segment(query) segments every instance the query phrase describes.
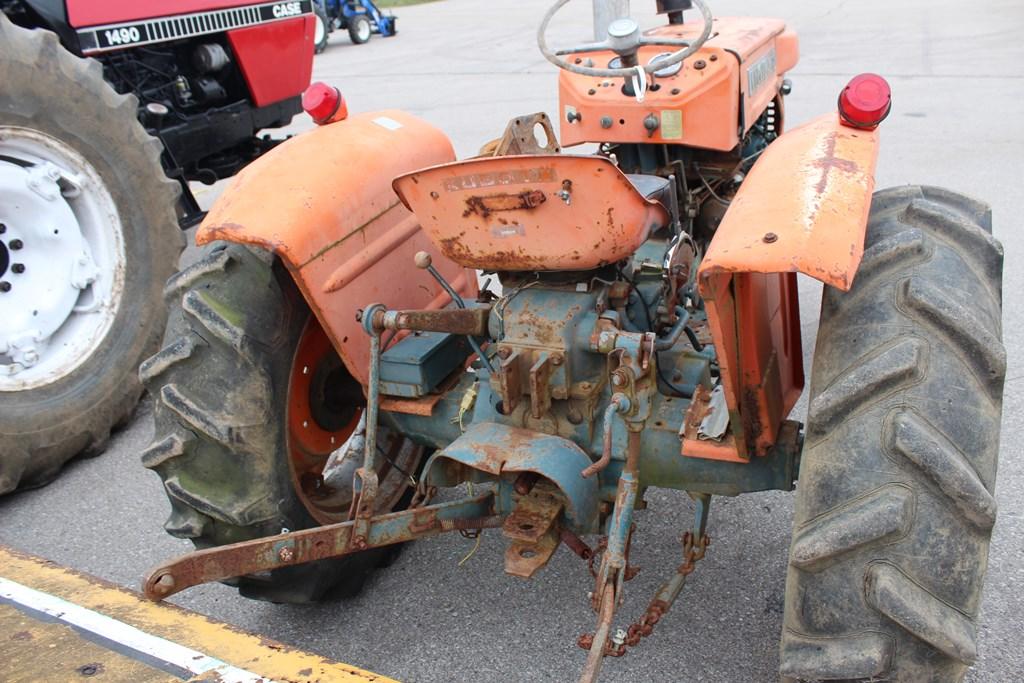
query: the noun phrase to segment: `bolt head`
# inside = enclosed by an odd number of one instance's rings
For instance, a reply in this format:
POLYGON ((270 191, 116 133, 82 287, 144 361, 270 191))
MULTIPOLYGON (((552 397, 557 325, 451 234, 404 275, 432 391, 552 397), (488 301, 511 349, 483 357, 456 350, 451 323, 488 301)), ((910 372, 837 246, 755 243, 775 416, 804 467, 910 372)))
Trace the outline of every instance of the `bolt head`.
POLYGON ((19 274, 24 273, 25 269, 25 265, 20 263, 16 263, 11 266, 12 272, 19 274))
POLYGON ((290 547, 282 547, 278 553, 279 559, 283 562, 291 562, 294 558, 294 550, 290 547))
POLYGON ((0 292, 9 292, 12 287, 10 283, 6 281, 0 281, 0 292))
POLYGON ((768 243, 772 243, 776 242, 778 238, 777 234, 771 232, 767 232, 763 237, 763 242, 768 243))
POLYGON ((22 249, 24 245, 21 239, 15 239, 11 240, 8 246, 11 250, 18 250, 22 249))

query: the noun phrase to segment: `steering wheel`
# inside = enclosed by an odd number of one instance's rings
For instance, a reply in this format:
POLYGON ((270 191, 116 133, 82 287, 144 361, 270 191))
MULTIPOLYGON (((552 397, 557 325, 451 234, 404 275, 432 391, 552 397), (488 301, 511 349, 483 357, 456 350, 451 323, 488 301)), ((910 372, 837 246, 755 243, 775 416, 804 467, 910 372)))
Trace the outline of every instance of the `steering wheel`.
POLYGON ((691 0, 703 16, 704 26, 701 35, 694 41, 680 39, 643 37, 635 20, 628 17, 617 19, 609 24, 607 40, 552 51, 548 48, 545 37, 548 26, 556 13, 571 0, 558 0, 546 13, 538 30, 537 37, 538 47, 546 59, 561 69, 586 76, 627 78, 637 75, 639 69, 650 75, 681 62, 696 52, 708 39, 712 30, 712 14, 702 0, 691 0), (558 56, 604 50, 612 50, 622 57, 635 56, 640 46, 668 46, 682 48, 661 59, 642 67, 614 68, 593 68, 570 63, 558 56))

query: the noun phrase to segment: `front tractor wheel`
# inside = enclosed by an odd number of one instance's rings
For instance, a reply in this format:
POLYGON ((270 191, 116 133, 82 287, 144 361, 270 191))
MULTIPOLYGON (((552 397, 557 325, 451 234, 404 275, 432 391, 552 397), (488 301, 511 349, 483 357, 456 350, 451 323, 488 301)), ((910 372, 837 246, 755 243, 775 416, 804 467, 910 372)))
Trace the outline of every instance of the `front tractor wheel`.
POLYGON ((977 618, 996 508, 994 495, 1006 356, 1001 341, 1001 294, 1002 248, 992 236, 989 208, 957 194, 931 187, 904 187, 877 192, 873 200, 863 259, 852 289, 847 294, 826 287, 813 367, 807 436, 802 458, 787 581, 781 664, 782 675, 798 681, 960 681, 977 656, 977 618))
MULTIPOLYGON (((191 540, 198 549, 346 520, 352 503, 351 473, 361 462, 361 450, 352 462, 342 461, 326 482, 322 474, 330 453, 345 443, 358 427, 366 403, 360 385, 352 378, 286 272, 268 256, 240 246, 219 244, 206 248, 201 259, 170 279, 165 289, 171 312, 163 349, 140 366, 140 377, 155 399, 155 442, 142 454, 142 463, 160 475, 172 509, 164 528, 172 535, 191 540)), ((327 595, 350 595, 358 592, 370 570, 390 560, 394 549, 377 549, 341 558, 280 569, 266 575, 241 577, 236 584, 245 596, 280 602, 310 602, 327 595)), ((405 507, 411 496, 410 482, 422 460, 422 449, 382 426, 378 444, 382 454, 378 513, 405 507)))

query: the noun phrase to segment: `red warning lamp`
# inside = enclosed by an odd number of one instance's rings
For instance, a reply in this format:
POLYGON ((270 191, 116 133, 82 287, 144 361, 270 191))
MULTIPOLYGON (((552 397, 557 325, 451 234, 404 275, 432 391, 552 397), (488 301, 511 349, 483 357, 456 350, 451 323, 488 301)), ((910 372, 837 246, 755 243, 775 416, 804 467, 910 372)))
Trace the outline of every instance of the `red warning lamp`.
POLYGON ((886 80, 877 74, 865 73, 854 77, 840 93, 838 104, 839 116, 843 124, 854 128, 873 129, 888 116, 891 108, 891 89, 886 80))
POLYGON ((319 125, 344 120, 348 116, 347 106, 340 92, 337 88, 322 82, 317 82, 310 85, 302 95, 302 105, 305 112, 319 125))

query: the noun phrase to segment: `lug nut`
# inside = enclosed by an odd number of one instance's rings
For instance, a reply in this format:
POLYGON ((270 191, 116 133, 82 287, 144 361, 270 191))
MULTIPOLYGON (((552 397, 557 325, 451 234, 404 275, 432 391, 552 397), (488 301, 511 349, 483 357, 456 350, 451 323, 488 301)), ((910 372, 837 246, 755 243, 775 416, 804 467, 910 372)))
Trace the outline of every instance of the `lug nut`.
POLYGON ((18 239, 13 239, 8 245, 11 250, 20 250, 24 246, 22 240, 18 239))
POLYGON ((11 290, 11 285, 9 282, 5 281, 0 281, 0 292, 7 292, 11 290))
POLYGON ((6 232, 6 225, 2 223, 0 223, 0 234, 2 234, 6 232))
POLYGON ((11 268, 14 273, 24 273, 25 269, 24 264, 18 263, 14 263, 11 268))

